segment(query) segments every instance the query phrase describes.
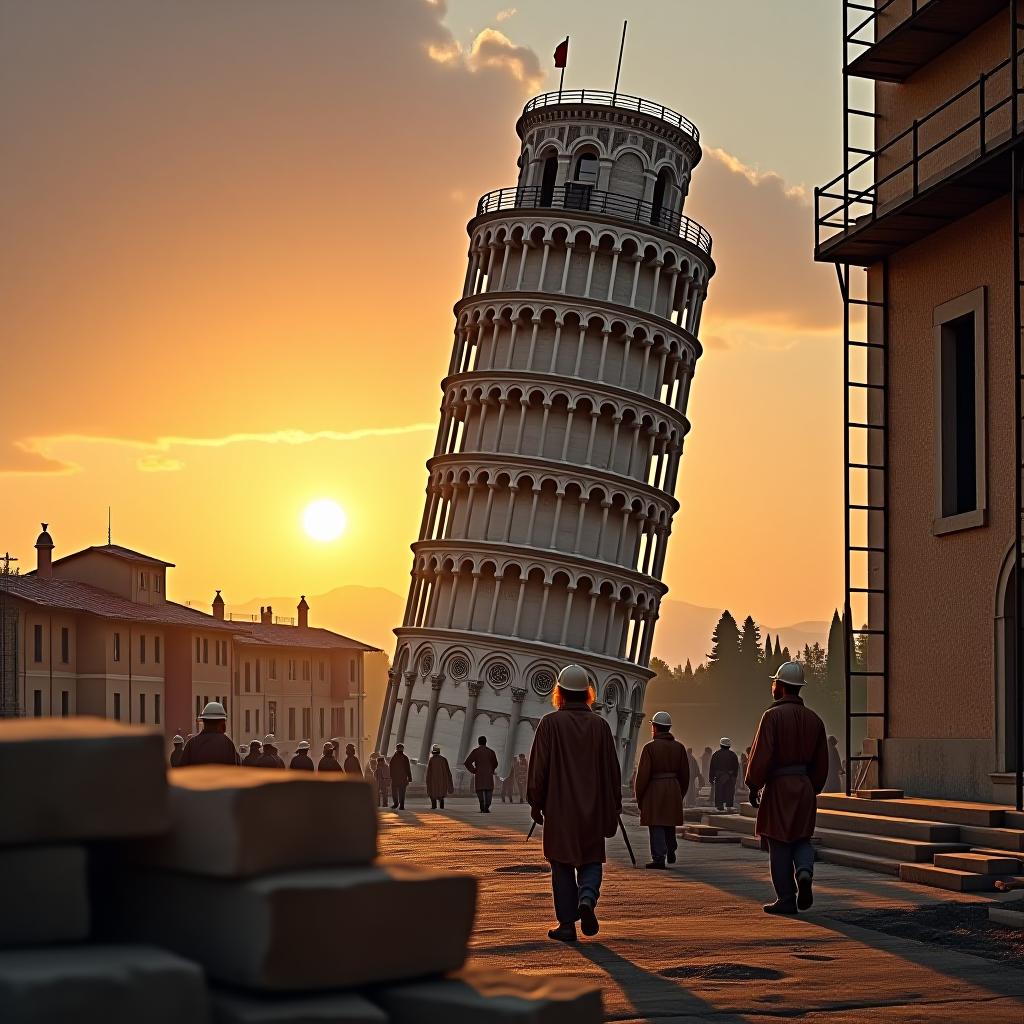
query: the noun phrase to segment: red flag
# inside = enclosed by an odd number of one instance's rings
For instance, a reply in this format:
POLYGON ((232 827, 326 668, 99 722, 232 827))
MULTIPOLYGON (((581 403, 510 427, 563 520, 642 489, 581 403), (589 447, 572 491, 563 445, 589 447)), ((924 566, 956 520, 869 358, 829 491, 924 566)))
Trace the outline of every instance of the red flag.
POLYGON ((567 65, 569 38, 567 35, 566 39, 557 46, 554 52, 554 67, 564 69, 567 65))

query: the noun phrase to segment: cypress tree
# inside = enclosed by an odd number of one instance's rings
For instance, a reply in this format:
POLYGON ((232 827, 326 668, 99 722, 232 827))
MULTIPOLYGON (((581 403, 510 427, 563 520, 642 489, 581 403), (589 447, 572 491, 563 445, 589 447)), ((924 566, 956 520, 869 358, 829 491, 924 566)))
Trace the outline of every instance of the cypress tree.
POLYGON ((739 644, 740 655, 745 667, 751 668, 759 666, 761 662, 761 642, 760 629, 749 614, 744 621, 739 644))
POLYGON ((724 667, 730 667, 735 664, 739 653, 739 631, 736 621, 729 611, 724 610, 712 635, 712 649, 707 658, 708 670, 720 665, 724 667))

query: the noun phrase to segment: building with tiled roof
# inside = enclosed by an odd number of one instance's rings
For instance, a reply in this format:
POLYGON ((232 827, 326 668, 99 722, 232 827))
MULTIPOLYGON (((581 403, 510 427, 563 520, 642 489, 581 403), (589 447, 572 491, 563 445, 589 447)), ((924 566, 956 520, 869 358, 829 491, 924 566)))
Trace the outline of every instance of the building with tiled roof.
POLYGON ((309 605, 302 597, 294 624, 282 622, 269 607, 260 609, 259 622, 226 618, 219 590, 209 613, 167 599, 166 573, 174 564, 115 544, 94 546, 53 559, 54 544, 45 526, 36 543, 37 567, 26 574, 0 574, 0 716, 61 716, 88 714, 161 728, 167 738, 194 731, 196 718, 207 701, 220 700, 229 712, 229 732, 238 745, 274 732, 282 749, 289 750, 302 738, 315 743, 330 738, 353 743, 362 754, 365 736, 363 712, 363 655, 377 649, 336 632, 308 625, 309 605))

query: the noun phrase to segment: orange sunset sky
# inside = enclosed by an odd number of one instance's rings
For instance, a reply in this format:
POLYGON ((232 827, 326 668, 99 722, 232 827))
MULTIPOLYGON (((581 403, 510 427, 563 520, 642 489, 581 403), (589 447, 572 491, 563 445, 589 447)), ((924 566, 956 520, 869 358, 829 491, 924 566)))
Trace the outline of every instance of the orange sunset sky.
POLYGON ((344 584, 386 587, 404 595, 451 338, 452 308, 465 277, 466 225, 480 193, 516 182, 516 116, 530 94, 558 86, 550 51, 568 33, 571 38, 566 87, 611 88, 623 16, 631 19, 620 88, 670 105, 698 123, 705 151, 685 210, 712 231, 718 267, 700 329, 705 349, 690 396, 691 422, 677 495, 681 503, 665 572, 673 597, 778 623, 827 617, 842 598, 841 307, 833 269, 814 265, 810 190, 839 170, 839 4, 817 0, 522 1, 507 7, 475 0, 88 0, 0 0, 0 266, 3 398, 0 404, 0 544, 31 568, 40 520, 49 521, 60 554, 105 539, 107 506, 113 506, 114 541, 172 560, 171 597, 205 603, 218 586, 231 604, 268 594, 316 594, 344 584), (302 509, 325 496, 346 509, 349 529, 333 543, 314 542, 301 528, 302 509))

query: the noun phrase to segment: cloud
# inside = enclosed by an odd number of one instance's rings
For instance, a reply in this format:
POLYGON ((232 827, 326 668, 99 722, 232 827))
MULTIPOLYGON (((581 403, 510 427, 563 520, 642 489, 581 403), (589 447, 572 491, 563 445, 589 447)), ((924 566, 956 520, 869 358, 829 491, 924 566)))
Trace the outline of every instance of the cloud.
POLYGON ((184 468, 185 464, 182 460, 169 458, 159 455, 151 454, 141 458, 136 462, 136 466, 140 471, 147 472, 171 472, 178 471, 184 468))
POLYGON ((704 160, 695 173, 685 211, 706 226, 713 234, 717 273, 712 281, 703 326, 720 335, 726 326, 804 333, 833 332, 841 322, 841 308, 832 267, 813 262, 813 209, 805 189, 789 186, 777 173, 752 168, 724 150, 706 147, 704 160))
POLYGON ((544 84, 545 76, 536 53, 529 47, 516 45, 498 29, 485 28, 475 38, 467 52, 457 40, 451 38, 428 44, 428 56, 439 64, 459 66, 475 73, 485 70, 494 69, 506 72, 523 85, 524 92, 534 92, 544 84))
POLYGON ((517 8, 511 7, 512 8, 507 8, 500 11, 496 14, 496 20, 499 22, 503 22, 513 17, 518 13, 517 8))

